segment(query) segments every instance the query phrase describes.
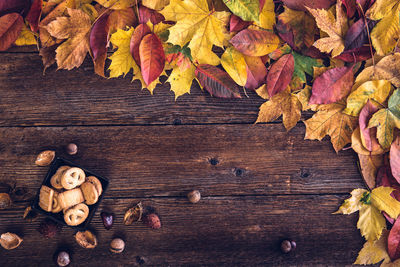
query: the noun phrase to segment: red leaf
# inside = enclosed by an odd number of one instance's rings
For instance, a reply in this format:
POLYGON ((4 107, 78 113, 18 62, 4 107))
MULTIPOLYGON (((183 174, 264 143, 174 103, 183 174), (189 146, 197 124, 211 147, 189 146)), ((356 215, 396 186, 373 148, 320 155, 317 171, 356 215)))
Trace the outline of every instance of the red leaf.
POLYGON ((356 5, 358 12, 361 18, 365 13, 372 5, 375 1, 376 0, 356 0, 357 5, 356 5), (357 4, 360 4, 362 8, 362 12, 361 13, 360 6, 357 4))
POLYGON ((259 12, 261 13, 263 8, 265 4, 265 0, 259 0, 259 12))
POLYGON ((246 28, 250 25, 251 25, 251 22, 245 21, 244 21, 239 17, 233 14, 230 17, 230 24, 229 28, 230 32, 238 32, 246 28))
POLYGON ((138 66, 140 66, 141 62, 140 61, 139 47, 142 40, 144 36, 151 33, 151 31, 149 27, 145 24, 139 24, 137 28, 134 31, 131 38, 130 45, 130 52, 131 54, 138 66))
POLYGON ((292 54, 286 54, 273 64, 268 73, 267 80, 267 90, 270 98, 276 94, 286 89, 290 82, 292 78, 294 70, 294 58, 292 54))
POLYGON ((140 6, 139 9, 139 23, 144 24, 148 21, 150 20, 153 25, 157 24, 165 20, 164 16, 158 12, 152 9, 148 8, 144 6, 140 6))
POLYGON ((292 9, 306 11, 308 10, 304 7, 307 7, 315 9, 327 9, 335 3, 336 3, 336 0, 282 0, 283 4, 292 9))
POLYGON ((29 12, 26 17, 26 21, 29 22, 30 26, 32 31, 37 32, 39 28, 38 25, 42 10, 42 0, 34 0, 29 11, 29 12))
POLYGON ((392 144, 390 148, 390 163, 392 174, 399 184, 400 182, 400 137, 398 136, 392 144))
POLYGON ((268 71, 265 65, 260 57, 245 57, 247 74, 247 80, 245 86, 246 88, 255 90, 257 88, 262 85, 265 81, 268 71))
POLYGON ((24 24, 23 19, 19 14, 15 13, 11 13, 0 17, 0 51, 4 51, 8 49, 17 39, 22 29, 23 25, 24 24))
POLYGON ((109 25, 108 20, 110 14, 111 13, 107 12, 102 15, 98 19, 94 24, 91 30, 89 39, 90 43, 91 52, 93 57, 95 73, 105 78, 104 71, 105 60, 107 56, 107 49, 109 29, 109 25))
POLYGON ((220 69, 214 66, 206 64, 201 64, 196 67, 195 75, 199 82, 201 86, 207 90, 212 96, 223 98, 241 98, 239 91, 239 87, 238 86, 227 73, 220 69))
POLYGON ((353 75, 352 66, 348 67, 340 67, 331 69, 325 72, 321 75, 316 78, 313 84, 312 89, 312 94, 309 101, 310 104, 328 104, 336 102, 347 96, 350 92, 353 84, 353 75))
MULTIPOLYGON (((345 39, 345 50, 349 50, 361 47, 365 44, 368 43, 368 36, 366 27, 364 19, 361 18, 350 27, 346 34, 345 39)), ((367 24, 368 24, 369 30, 370 30, 376 25, 377 21, 375 21, 369 20, 367 24)))
POLYGON ((348 18, 352 18, 354 16, 356 9, 357 3, 356 5, 356 0, 342 0, 342 4, 345 6, 347 15, 348 18))
POLYGON ((139 52, 141 65, 141 70, 143 79, 147 85, 151 84, 155 80, 158 78, 163 71, 165 66, 165 55, 163 47, 161 42, 157 35, 152 32, 144 37, 140 44, 139 48, 139 52))
POLYGON ((344 51, 343 53, 336 57, 335 58, 342 60, 346 62, 358 62, 366 60, 370 58, 371 58, 371 51, 369 46, 364 46, 350 50, 344 51))
POLYGON ((378 109, 373 103, 368 100, 364 107, 362 109, 359 115, 359 121, 360 131, 363 137, 364 137, 366 149, 370 151, 372 151, 377 150, 380 146, 376 137, 376 131, 377 131, 376 127, 372 128, 368 128, 368 123, 373 114, 377 111, 378 111, 378 109))
POLYGON ((397 218, 388 236, 388 253, 392 261, 394 261, 399 258, 400 258, 400 219, 398 218, 397 218))
POLYGON ((31 6, 31 0, 0 0, 0 16, 7 14, 13 13, 17 13, 23 16, 26 16, 31 6))

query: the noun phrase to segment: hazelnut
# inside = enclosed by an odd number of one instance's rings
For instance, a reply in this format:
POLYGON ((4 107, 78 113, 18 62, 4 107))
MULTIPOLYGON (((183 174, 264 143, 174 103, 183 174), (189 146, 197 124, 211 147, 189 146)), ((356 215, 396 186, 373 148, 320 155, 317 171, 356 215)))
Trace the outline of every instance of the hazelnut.
POLYGON ((194 204, 200 201, 201 197, 201 193, 197 190, 192 190, 194 191, 189 192, 187 195, 188 200, 192 203, 194 204))
POLYGON ((58 253, 57 258, 57 262, 58 266, 65 266, 69 265, 70 261, 70 257, 68 253, 64 251, 62 251, 58 253))
POLYGON ((12 202, 10 197, 8 193, 0 193, 0 209, 6 209, 10 207, 12 202))
POLYGON ((101 212, 101 216, 103 224, 106 230, 110 230, 113 224, 114 219, 114 215, 111 213, 105 212, 101 212))
POLYGON ((45 151, 41 151, 43 152, 39 153, 35 161, 35 164, 39 166, 46 166, 50 165, 53 160, 54 160, 55 156, 55 151, 47 150, 45 151))
POLYGON ((119 253, 123 252, 123 251, 125 247, 125 243, 122 239, 118 238, 116 238, 112 240, 110 244, 110 251, 114 253, 119 253))
POLYGON ((66 148, 66 152, 70 155, 75 155, 78 151, 78 146, 76 144, 72 143, 71 143, 67 145, 66 148))
POLYGON ((294 251, 296 248, 296 242, 292 240, 283 240, 281 244, 281 251, 284 253, 288 253, 294 251))
POLYGON ((24 240, 17 235, 13 233, 8 232, 6 233, 1 234, 0 239, 0 245, 4 248, 8 250, 11 250, 17 248, 22 242, 24 240))
POLYGON ((161 227, 161 222, 157 214, 153 213, 149 213, 151 214, 147 214, 143 219, 143 223, 151 228, 156 229, 162 228, 161 227))
POLYGON ((86 248, 95 248, 97 245, 97 239, 96 237, 91 231, 87 230, 83 232, 78 231, 75 235, 75 238, 77 242, 81 247, 86 248))

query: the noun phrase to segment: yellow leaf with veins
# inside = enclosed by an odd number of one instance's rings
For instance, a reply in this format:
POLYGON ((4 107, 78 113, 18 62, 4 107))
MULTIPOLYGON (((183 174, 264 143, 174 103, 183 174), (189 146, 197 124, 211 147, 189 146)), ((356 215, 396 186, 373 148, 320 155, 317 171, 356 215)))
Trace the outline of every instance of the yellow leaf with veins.
POLYGON ((400 214, 400 202, 398 201, 390 195, 394 190, 393 188, 380 186, 372 190, 371 195, 371 204, 381 211, 385 211, 391 218, 396 219, 400 214))
POLYGON ((89 49, 89 35, 91 27, 91 18, 84 12, 77 9, 68 9, 67 10, 69 17, 59 17, 55 20, 49 23, 46 27, 47 31, 54 37, 58 39, 67 39, 56 50, 56 61, 59 69, 67 69, 69 70, 75 67, 79 67, 83 62, 89 49))
POLYGON ((189 93, 190 95, 190 91, 193 79, 195 78, 195 68, 193 64, 190 64, 190 67, 183 70, 178 66, 174 66, 172 71, 167 80, 167 82, 169 82, 171 86, 171 91, 175 92, 175 100, 180 96, 184 94, 189 93))
POLYGON ((226 71, 231 77, 238 85, 243 86, 246 84, 247 79, 247 75, 246 62, 244 58, 243 54, 238 51, 233 47, 228 47, 222 55, 221 58, 221 63, 223 67, 226 71))
POLYGON ((385 219, 378 209, 374 205, 363 204, 359 212, 359 219, 357 223, 357 228, 360 229, 361 235, 365 237, 366 240, 377 240, 381 236, 383 229, 386 229, 386 223, 385 219))
POLYGON ((191 53, 194 62, 198 62, 200 64, 206 64, 217 65, 221 62, 217 55, 212 52, 213 45, 222 47, 226 44, 227 34, 226 27, 230 14, 227 12, 218 12, 209 9, 207 0, 171 0, 169 5, 164 8, 160 13, 163 14, 166 20, 176 21, 177 23, 169 29, 170 34, 169 35, 168 42, 182 47, 189 43, 188 47, 191 49, 191 53))
POLYGON ((332 57, 335 57, 341 54, 344 50, 344 37, 347 31, 347 17, 345 13, 341 7, 341 1, 337 1, 336 10, 336 20, 332 13, 327 10, 321 9, 313 9, 307 8, 309 11, 315 18, 317 25, 323 32, 327 33, 329 37, 325 37, 318 40, 313 45, 318 48, 322 52, 330 53, 332 50, 332 57))
POLYGON ((360 200, 365 192, 369 192, 367 190, 363 189, 354 189, 351 193, 351 197, 345 200, 338 210, 332 214, 351 214, 361 209, 362 205, 362 202, 361 204, 360 200))

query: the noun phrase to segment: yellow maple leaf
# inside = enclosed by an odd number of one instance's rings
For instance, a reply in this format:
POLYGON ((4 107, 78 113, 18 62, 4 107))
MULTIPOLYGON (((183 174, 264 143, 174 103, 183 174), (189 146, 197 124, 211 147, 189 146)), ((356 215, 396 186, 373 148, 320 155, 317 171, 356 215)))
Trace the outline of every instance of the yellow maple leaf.
POLYGON ((17 40, 15 41, 15 45, 19 46, 32 45, 37 45, 37 41, 35 37, 35 34, 24 24, 22 29, 17 40))
POLYGON ((384 260, 385 263, 390 262, 390 258, 387 251, 386 247, 389 231, 385 230, 384 230, 381 236, 378 240, 373 240, 367 241, 365 242, 363 247, 360 251, 356 260, 353 264, 358 264, 362 265, 373 264, 379 263, 380 261, 384 260))
POLYGON ((180 96, 186 93, 190 93, 192 82, 195 77, 195 68, 193 64, 191 64, 189 68, 183 70, 178 66, 174 66, 172 71, 167 80, 167 82, 169 82, 171 86, 171 91, 175 92, 175 100, 180 96))
POLYGON ((300 102, 296 96, 290 92, 289 88, 273 96, 271 99, 260 106, 260 109, 256 123, 265 122, 271 122, 277 119, 282 115, 283 123, 285 127, 288 131, 294 127, 300 119, 302 106, 300 102))
POLYGON ((373 5, 367 13, 368 17, 375 20, 380 20, 376 26, 372 29, 371 36, 372 43, 378 55, 384 55, 390 52, 392 52, 395 47, 398 37, 399 39, 400 29, 399 23, 400 7, 398 1, 394 0, 377 0, 373 5))
POLYGON ((56 50, 56 61, 59 69, 65 69, 69 70, 75 67, 79 67, 83 62, 89 49, 89 35, 91 27, 91 21, 89 16, 81 10, 68 8, 67 11, 69 17, 59 17, 55 20, 49 23, 46 27, 47 31, 54 37, 58 39, 67 39, 56 50))
POLYGON ((364 193, 368 192, 367 190, 363 189, 354 189, 351 193, 351 197, 345 200, 343 204, 341 205, 337 211, 332 214, 351 214, 361 209, 362 205, 360 201, 364 193))
POLYGON ((306 126, 306 132, 305 139, 318 140, 322 140, 328 134, 331 138, 331 142, 336 152, 340 150, 347 144, 351 142, 351 138, 353 130, 355 129, 358 121, 358 118, 342 113, 346 105, 342 102, 325 105, 319 105, 317 109, 318 111, 309 119, 304 122, 306 126))
POLYGON ((231 77, 238 85, 243 86, 246 84, 247 79, 247 75, 246 62, 244 57, 243 54, 238 51, 233 47, 229 46, 222 55, 221 58, 221 63, 223 67, 231 77))
POLYGON ((200 64, 205 64, 218 65, 220 61, 219 57, 211 51, 214 44, 215 46, 223 47, 227 41, 227 32, 225 27, 229 19, 230 14, 227 12, 217 12, 209 9, 207 0, 171 0, 169 5, 159 12, 163 14, 166 20, 176 21, 177 23, 169 29, 170 35, 169 33, 168 42, 182 47, 189 43, 188 47, 191 49, 192 59, 200 64))
POLYGON ((347 30, 347 17, 345 13, 341 7, 342 2, 337 0, 336 11, 336 19, 330 11, 322 9, 313 9, 307 8, 311 14, 315 17, 317 25, 321 30, 329 35, 329 37, 325 37, 318 40, 313 45, 318 48, 322 52, 330 53, 332 50, 332 57, 335 57, 341 54, 344 50, 344 36, 347 30))
POLYGON ((374 240, 379 239, 382 233, 383 229, 386 229, 386 222, 384 217, 376 207, 372 205, 363 204, 359 211, 359 218, 357 224, 357 228, 360 229, 361 235, 365 237, 366 240, 374 240))

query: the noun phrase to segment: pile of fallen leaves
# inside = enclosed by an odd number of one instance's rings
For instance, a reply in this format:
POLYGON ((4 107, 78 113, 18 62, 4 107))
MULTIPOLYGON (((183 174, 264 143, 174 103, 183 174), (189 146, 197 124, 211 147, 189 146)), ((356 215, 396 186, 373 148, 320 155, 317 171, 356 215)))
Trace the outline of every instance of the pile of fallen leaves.
POLYGON ((45 70, 56 62, 58 69, 71 69, 81 66, 88 53, 93 60, 95 73, 101 76, 111 78, 129 75, 152 93, 160 81, 160 76, 165 76, 176 98, 190 92, 193 80, 215 97, 239 98, 246 94, 246 90, 253 90, 266 101, 260 108, 257 122, 271 122, 281 117, 287 130, 293 128, 301 118, 302 111, 312 110, 312 117, 304 121, 306 128, 306 139, 321 139, 328 135, 336 152, 351 146, 358 153, 363 176, 370 190, 356 189, 338 212, 347 214, 357 211, 361 212, 358 227, 367 241, 356 262, 362 264, 377 263, 383 259, 386 265, 400 257, 400 220, 396 220, 400 213, 400 139, 398 132, 400 125, 400 58, 399 34, 400 1, 396 0, 209 0, 12 0, 0 0, 0 52, 14 45, 36 45, 42 57, 45 70))

